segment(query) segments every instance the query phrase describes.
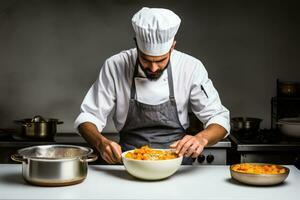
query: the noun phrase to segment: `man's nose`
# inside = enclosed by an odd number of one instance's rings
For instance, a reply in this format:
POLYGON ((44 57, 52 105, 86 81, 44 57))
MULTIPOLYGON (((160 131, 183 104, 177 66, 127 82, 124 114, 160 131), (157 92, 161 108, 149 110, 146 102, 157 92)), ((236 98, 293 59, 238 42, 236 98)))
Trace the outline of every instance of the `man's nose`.
POLYGON ((154 73, 158 70, 159 70, 159 66, 154 62, 151 62, 150 67, 150 71, 154 73))

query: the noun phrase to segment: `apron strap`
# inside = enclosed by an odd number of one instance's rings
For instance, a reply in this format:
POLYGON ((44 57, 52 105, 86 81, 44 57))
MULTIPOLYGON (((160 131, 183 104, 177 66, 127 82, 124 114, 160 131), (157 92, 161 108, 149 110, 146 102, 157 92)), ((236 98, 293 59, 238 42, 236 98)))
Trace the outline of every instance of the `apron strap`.
POLYGON ((136 90, 135 81, 135 77, 137 76, 138 72, 138 58, 137 58, 134 69, 133 79, 132 79, 131 94, 131 99, 135 99, 136 90))
POLYGON ((169 59, 167 70, 168 76, 169 93, 169 98, 170 100, 174 100, 175 99, 174 94, 173 78, 171 66, 170 61, 169 59))

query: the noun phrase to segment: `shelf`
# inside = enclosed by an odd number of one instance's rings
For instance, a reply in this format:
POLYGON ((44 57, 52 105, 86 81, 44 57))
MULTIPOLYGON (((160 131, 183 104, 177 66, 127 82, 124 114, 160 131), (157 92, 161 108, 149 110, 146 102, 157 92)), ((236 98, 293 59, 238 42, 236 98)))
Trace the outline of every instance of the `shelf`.
POLYGON ((272 97, 272 101, 299 101, 300 103, 300 97, 281 97, 275 96, 277 97, 272 97))

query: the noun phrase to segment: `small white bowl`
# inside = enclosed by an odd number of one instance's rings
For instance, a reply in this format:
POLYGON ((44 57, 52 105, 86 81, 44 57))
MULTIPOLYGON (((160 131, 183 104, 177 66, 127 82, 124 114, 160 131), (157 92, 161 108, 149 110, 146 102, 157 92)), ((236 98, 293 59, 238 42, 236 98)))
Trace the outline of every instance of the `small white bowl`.
MULTIPOLYGON (((166 178, 172 175, 178 170, 181 165, 183 157, 181 156, 177 158, 166 160, 139 160, 127 158, 124 156, 129 152, 131 152, 135 150, 131 150, 122 153, 122 160, 125 167, 128 173, 137 178, 147 180, 157 180, 166 178)), ((162 149, 165 150, 171 150, 169 149, 162 149)))

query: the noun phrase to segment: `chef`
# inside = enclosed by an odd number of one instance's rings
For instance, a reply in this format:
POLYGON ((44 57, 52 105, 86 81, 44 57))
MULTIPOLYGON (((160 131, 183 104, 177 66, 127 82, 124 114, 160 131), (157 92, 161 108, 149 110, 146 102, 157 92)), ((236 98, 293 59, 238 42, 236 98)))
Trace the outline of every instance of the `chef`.
POLYGON ((212 83, 204 66, 198 59, 174 49, 176 45, 175 36, 182 20, 173 12, 167 9, 144 7, 135 14, 132 19, 132 24, 135 34, 135 48, 123 51, 107 59, 102 66, 98 77, 87 93, 81 105, 81 111, 75 122, 75 126, 83 137, 98 150, 102 158, 109 164, 120 163, 122 151, 129 150, 147 145, 153 148, 172 148, 180 155, 184 155, 183 164, 192 164, 193 160, 202 152, 204 147, 214 144, 226 136, 230 129, 229 120, 229 111, 222 105, 218 94, 212 83), (115 126, 120 136, 119 144, 110 140, 101 134, 110 114, 112 114, 115 126), (188 113, 189 107, 204 125, 204 130, 195 135, 188 135, 185 130, 189 127, 188 113))

